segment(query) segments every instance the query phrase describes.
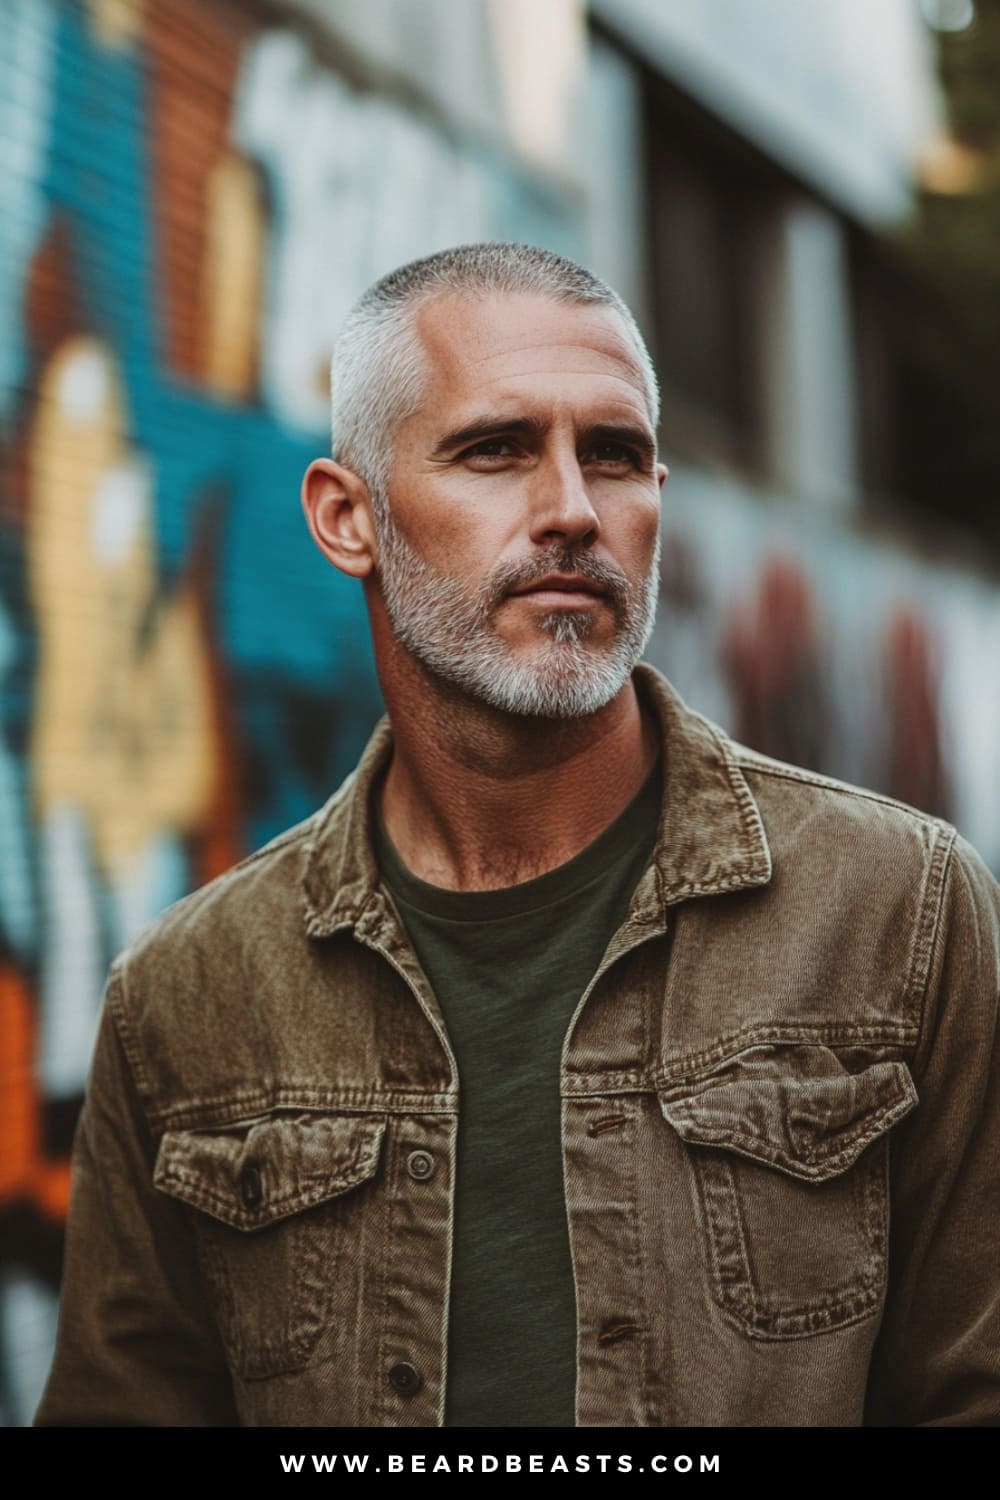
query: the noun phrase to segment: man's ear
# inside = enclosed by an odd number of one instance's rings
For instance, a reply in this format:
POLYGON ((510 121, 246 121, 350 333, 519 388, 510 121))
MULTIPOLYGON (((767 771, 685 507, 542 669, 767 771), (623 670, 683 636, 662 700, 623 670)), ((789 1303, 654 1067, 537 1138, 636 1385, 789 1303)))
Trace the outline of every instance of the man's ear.
POLYGON ((311 463, 304 476, 301 495, 303 508, 313 540, 327 559, 342 572, 359 579, 367 578, 374 566, 375 538, 370 497, 367 486, 359 475, 330 459, 320 458, 311 463))

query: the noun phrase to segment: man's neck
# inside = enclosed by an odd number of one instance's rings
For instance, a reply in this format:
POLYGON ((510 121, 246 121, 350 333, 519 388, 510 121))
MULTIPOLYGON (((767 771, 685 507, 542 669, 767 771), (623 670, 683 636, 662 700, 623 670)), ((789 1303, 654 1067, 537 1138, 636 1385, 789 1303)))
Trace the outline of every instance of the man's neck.
POLYGON ((660 751, 655 726, 641 706, 632 681, 603 710, 579 719, 557 720, 517 716, 500 712, 426 677, 419 693, 395 692, 383 683, 394 734, 394 754, 383 785, 381 810, 386 830, 407 868, 426 882, 452 890, 495 890, 535 878, 573 858, 615 820, 641 788, 660 751))

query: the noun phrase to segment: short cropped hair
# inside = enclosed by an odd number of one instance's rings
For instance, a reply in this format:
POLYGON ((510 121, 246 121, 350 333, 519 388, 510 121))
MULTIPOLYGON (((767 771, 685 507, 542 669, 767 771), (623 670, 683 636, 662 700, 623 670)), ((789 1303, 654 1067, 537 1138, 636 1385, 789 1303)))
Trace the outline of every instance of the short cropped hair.
POLYGON ((335 346, 332 364, 332 450, 337 461, 360 475, 369 488, 377 518, 387 510, 393 436, 399 423, 420 408, 426 372, 426 356, 415 328, 417 309, 433 298, 451 293, 472 296, 539 294, 564 303, 609 307, 618 314, 633 345, 641 375, 650 420, 655 430, 659 413, 658 385, 650 356, 629 308, 614 290, 587 269, 553 252, 525 245, 495 242, 466 245, 441 251, 398 268, 380 279, 360 299, 347 316, 335 346))

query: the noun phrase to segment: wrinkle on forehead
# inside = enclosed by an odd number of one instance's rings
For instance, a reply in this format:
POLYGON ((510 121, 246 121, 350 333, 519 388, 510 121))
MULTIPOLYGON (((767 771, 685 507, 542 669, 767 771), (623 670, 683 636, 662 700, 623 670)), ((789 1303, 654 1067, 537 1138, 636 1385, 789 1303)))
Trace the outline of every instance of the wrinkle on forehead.
POLYGON ((514 370, 503 370, 495 374, 488 374, 477 380, 474 395, 489 388, 516 384, 518 376, 548 376, 561 379, 568 377, 591 382, 597 375, 604 383, 611 381, 624 388, 620 393, 616 393, 613 399, 625 401, 632 406, 638 403, 645 413, 646 407, 642 389, 634 379, 605 369, 586 368, 572 369, 564 367, 548 367, 541 366, 514 370))
POLYGON ((629 336, 614 308, 560 302, 544 296, 521 294, 485 299, 448 294, 433 299, 418 311, 415 324, 430 363, 432 381, 442 385, 463 384, 473 375, 476 389, 522 375, 563 377, 569 375, 617 380, 639 395, 645 409, 646 397, 642 372, 629 336))

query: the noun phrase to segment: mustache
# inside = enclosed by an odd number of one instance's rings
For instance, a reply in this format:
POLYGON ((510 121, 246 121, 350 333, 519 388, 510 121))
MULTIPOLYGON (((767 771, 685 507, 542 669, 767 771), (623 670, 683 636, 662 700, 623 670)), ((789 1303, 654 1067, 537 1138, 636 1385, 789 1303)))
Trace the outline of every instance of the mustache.
POLYGON ((564 546, 554 546, 519 563, 513 562, 500 566, 489 575, 483 584, 484 603, 487 609, 499 604, 512 591, 529 587, 552 573, 572 574, 596 583, 604 589, 613 606, 620 609, 626 604, 633 589, 625 573, 612 563, 594 557, 591 553, 564 546))

